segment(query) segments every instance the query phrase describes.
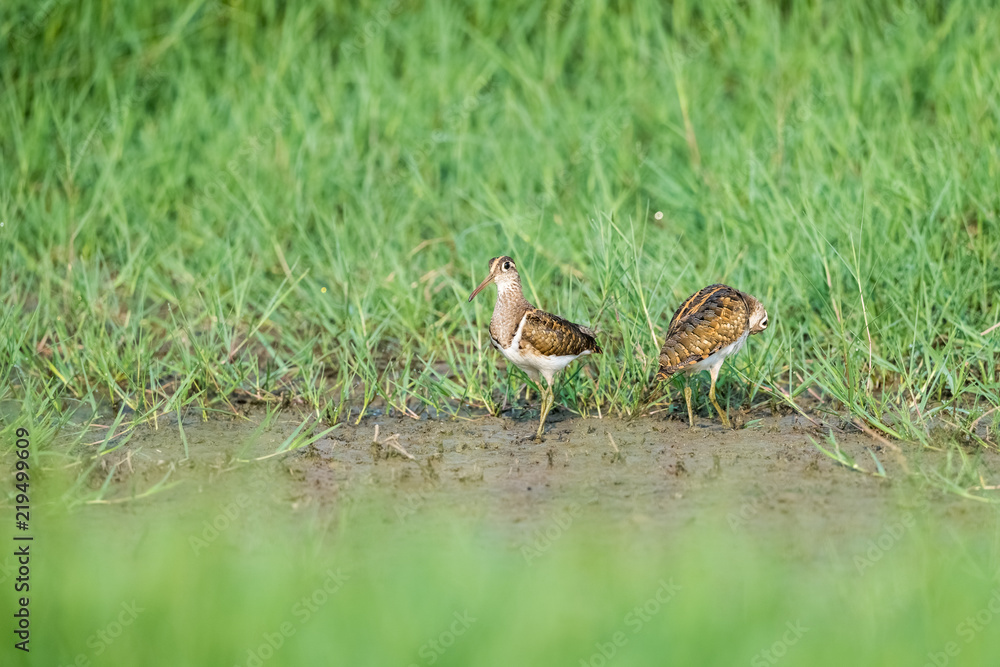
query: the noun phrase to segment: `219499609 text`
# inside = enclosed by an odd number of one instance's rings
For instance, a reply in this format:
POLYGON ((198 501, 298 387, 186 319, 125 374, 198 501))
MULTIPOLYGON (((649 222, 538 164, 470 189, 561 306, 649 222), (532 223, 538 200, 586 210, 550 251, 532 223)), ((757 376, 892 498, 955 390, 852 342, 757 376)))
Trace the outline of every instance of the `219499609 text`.
POLYGON ((14 635, 16 639, 13 647, 24 652, 29 652, 30 630, 29 598, 26 594, 30 591, 30 543, 33 538, 29 533, 30 509, 30 480, 29 449, 30 445, 28 429, 21 427, 16 430, 17 438, 15 452, 16 458, 14 466, 15 504, 15 515, 14 554, 17 565, 17 576, 14 581, 14 591, 16 595, 14 635))

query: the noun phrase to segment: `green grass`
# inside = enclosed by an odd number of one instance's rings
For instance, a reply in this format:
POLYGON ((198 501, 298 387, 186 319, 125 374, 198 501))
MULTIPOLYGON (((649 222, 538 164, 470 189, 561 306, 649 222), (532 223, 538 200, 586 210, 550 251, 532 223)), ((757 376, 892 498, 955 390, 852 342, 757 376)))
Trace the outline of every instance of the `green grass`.
MULTIPOLYGON (((834 424, 853 421, 893 442, 949 450, 932 483, 960 494, 977 483, 982 450, 996 449, 1000 420, 999 329, 1000 253, 1000 8, 989 2, 652 2, 447 3, 429 1, 168 3, 13 0, 0 9, 0 452, 10 458, 16 427, 29 426, 42 487, 63 466, 78 477, 61 501, 40 497, 48 508, 103 498, 106 487, 81 492, 97 462, 78 463, 79 444, 96 440, 101 453, 127 446, 135 424, 239 412, 243 401, 268 401, 268 421, 284 407, 311 413, 279 449, 297 448, 328 428, 384 409, 396 414, 497 410, 522 384, 487 344, 491 294, 466 303, 494 255, 517 259, 529 301, 598 330, 605 353, 568 368, 557 385, 557 401, 582 415, 629 416, 639 405, 670 315, 686 295, 721 280, 761 298, 772 325, 723 370, 719 397, 731 407, 801 407, 834 424)), ((315 589, 327 568, 341 567, 354 578, 266 664, 428 664, 418 651, 467 609, 478 620, 438 664, 576 664, 622 627, 625 615, 669 577, 685 588, 616 658, 621 663, 746 664, 800 619, 811 631, 789 650, 787 664, 917 664, 958 640, 963 664, 980 664, 1000 651, 992 628, 966 642, 955 627, 986 604, 997 583, 995 528, 944 550, 934 528, 891 551, 891 565, 860 577, 848 555, 787 566, 780 547, 692 530, 639 550, 623 527, 574 532, 531 568, 496 535, 427 528, 426 542, 349 520, 288 534, 262 523, 263 547, 221 544, 196 560, 186 542, 192 525, 122 520, 142 537, 97 519, 78 527, 54 510, 38 560, 37 664, 68 664, 83 650, 98 663, 245 664, 247 650, 287 619, 296 600, 315 589), (98 661, 87 641, 133 599, 147 610, 98 661)), ((156 491, 174 480, 156 478, 136 492, 156 491)))
POLYGON ((295 516, 281 527, 246 508, 215 536, 204 530, 220 513, 210 503, 190 521, 150 521, 151 509, 67 518, 45 517, 33 564, 39 584, 32 610, 35 633, 29 665, 69 665, 82 654, 86 664, 254 665, 254 653, 265 665, 453 665, 578 664, 821 665, 926 664, 953 642, 960 656, 945 656, 952 665, 988 664, 998 651, 1000 525, 995 516, 958 535, 927 515, 887 518, 885 528, 844 539, 816 538, 825 528, 775 540, 727 530, 724 515, 707 512, 695 526, 673 531, 666 541, 630 523, 580 516, 527 559, 510 537, 473 519, 451 519, 443 529, 430 506, 401 524, 393 510, 357 502, 337 512, 295 516), (118 525, 104 540, 93 540, 93 530, 108 521, 118 525), (614 657, 602 663, 601 650, 614 657))
POLYGON ((1000 329, 980 335, 1000 319, 1000 239, 997 142, 1000 10, 988 3, 846 5, 679 3, 665 11, 654 2, 618 9, 581 3, 459 7, 407 1, 318 7, 303 3, 80 4, 16 2, 0 15, 4 40, 0 212, 0 400, 16 401, 21 414, 55 419, 80 403, 131 407, 130 420, 189 410, 227 411, 238 394, 299 401, 333 422, 368 411, 372 400, 394 412, 496 408, 517 386, 485 341, 491 297, 465 303, 492 256, 507 252, 519 261, 530 301, 598 329, 606 354, 565 375, 558 399, 580 413, 630 414, 651 371, 667 320, 682 298, 711 281, 726 281, 763 299, 773 323, 724 374, 722 392, 731 406, 748 406, 781 392, 795 400, 811 389, 829 410, 855 417, 890 436, 928 443, 931 426, 944 426, 993 447, 1000 412, 988 415, 977 434, 971 423, 1000 402, 1000 329))

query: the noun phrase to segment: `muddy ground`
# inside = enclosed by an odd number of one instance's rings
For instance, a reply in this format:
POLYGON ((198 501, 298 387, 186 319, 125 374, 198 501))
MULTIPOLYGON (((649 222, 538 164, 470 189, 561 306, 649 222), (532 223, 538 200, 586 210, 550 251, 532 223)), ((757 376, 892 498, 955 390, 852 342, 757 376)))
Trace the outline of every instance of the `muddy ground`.
MULTIPOLYGON (((582 418, 561 410, 552 415, 543 442, 535 441, 533 416, 436 419, 377 416, 341 426, 309 446, 274 455, 304 417, 285 412, 269 425, 261 428, 262 413, 232 419, 184 419, 190 457, 186 459, 176 423, 142 427, 126 445, 106 456, 91 474, 90 487, 97 490, 110 475, 113 483, 99 499, 157 506, 170 512, 197 512, 241 493, 250 494, 263 511, 324 517, 334 524, 345 508, 367 499, 383 523, 404 526, 414 517, 447 522, 457 515, 508 534, 511 547, 522 548, 587 517, 627 524, 655 539, 690 526, 755 534, 784 541, 804 556, 825 546, 864 543, 904 516, 937 516, 943 525, 965 525, 974 530, 982 521, 996 522, 996 506, 969 500, 927 482, 925 472, 946 469, 948 456, 909 444, 873 439, 848 424, 833 426, 796 415, 763 416, 750 427, 733 430, 702 418, 694 429, 675 418, 648 416, 631 420, 582 418), (814 443, 830 448, 830 435, 867 473, 849 469, 821 453, 814 443), (127 501, 160 481, 169 473, 168 483, 180 483, 138 501, 127 501), (885 477, 876 476, 874 454, 885 468, 885 477)), ((970 450, 986 483, 997 484, 1000 458, 994 453, 970 450)))

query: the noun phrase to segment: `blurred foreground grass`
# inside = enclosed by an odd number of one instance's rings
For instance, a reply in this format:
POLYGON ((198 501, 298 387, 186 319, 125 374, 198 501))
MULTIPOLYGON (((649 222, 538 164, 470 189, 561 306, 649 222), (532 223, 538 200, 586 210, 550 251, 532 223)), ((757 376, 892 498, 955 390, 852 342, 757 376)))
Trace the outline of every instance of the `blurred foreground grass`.
POLYGON ((112 406, 127 424, 189 409, 232 411, 235 397, 299 400, 331 423, 364 412, 371 402, 397 413, 498 406, 516 388, 485 339, 490 301, 464 302, 492 256, 508 252, 520 262, 529 298, 548 310, 598 327, 606 353, 565 376, 559 401, 581 413, 628 414, 652 368, 666 321, 683 296, 712 281, 727 281, 762 298, 774 324, 724 373, 723 394, 732 406, 760 403, 759 385, 796 400, 809 390, 823 401, 819 408, 848 414, 891 436, 930 442, 930 428, 941 425, 985 446, 995 441, 1000 403, 1000 328, 983 335, 1000 317, 999 145, 1000 10, 992 3, 653 3, 614 6, 586 3, 289 2, 102 3, 6 2, 0 12, 2 100, 0 112, 0 397, 6 425, 42 422, 56 434, 72 410, 112 406))
POLYGON ((1000 522, 994 512, 974 530, 957 530, 918 513, 887 516, 883 529, 847 539, 822 538, 821 531, 775 537, 728 531, 724 517, 708 515, 665 540, 630 521, 613 520, 589 509, 561 530, 539 530, 541 548, 528 559, 499 528, 447 513, 424 512, 401 523, 360 503, 310 522, 301 513, 260 521, 245 512, 226 524, 211 510, 190 521, 153 521, 149 508, 46 518, 35 544, 32 652, 4 664, 78 665, 504 665, 579 664, 817 665, 934 664, 991 665, 1000 647, 1000 522), (205 533, 208 523, 219 527, 217 534, 205 533))

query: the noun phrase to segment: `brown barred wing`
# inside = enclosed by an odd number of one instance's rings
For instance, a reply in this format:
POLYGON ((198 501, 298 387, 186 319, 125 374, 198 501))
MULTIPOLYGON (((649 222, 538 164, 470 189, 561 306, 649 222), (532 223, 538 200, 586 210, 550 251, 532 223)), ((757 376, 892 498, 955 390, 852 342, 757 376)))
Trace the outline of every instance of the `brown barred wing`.
POLYGON ((527 312, 521 339, 522 345, 527 344, 545 356, 579 355, 585 352, 601 353, 601 349, 597 342, 594 334, 591 330, 541 310, 534 309, 527 312))
POLYGON ((660 367, 658 375, 661 379, 677 373, 735 342, 746 332, 749 321, 749 310, 741 292, 725 285, 718 284, 704 288, 686 300, 678 309, 671 320, 665 342, 660 351, 660 367))

